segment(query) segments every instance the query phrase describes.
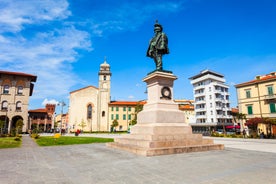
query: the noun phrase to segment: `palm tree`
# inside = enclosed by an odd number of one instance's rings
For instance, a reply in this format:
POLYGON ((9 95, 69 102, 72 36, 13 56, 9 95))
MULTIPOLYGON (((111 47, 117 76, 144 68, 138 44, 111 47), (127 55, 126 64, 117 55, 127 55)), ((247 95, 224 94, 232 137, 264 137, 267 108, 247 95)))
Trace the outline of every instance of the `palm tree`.
POLYGON ((237 112, 236 117, 240 123, 241 126, 239 127, 242 127, 244 130, 243 120, 246 120, 246 114, 240 113, 238 113, 237 112), (241 123, 240 121, 241 119, 241 123))

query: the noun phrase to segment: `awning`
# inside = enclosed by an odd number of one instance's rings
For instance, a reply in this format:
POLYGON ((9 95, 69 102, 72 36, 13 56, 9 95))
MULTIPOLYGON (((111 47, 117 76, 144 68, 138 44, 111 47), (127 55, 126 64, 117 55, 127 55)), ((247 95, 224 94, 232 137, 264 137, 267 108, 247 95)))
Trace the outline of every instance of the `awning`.
POLYGON ((230 129, 240 129, 240 126, 238 125, 234 126, 233 125, 229 126, 225 126, 225 128, 230 129))

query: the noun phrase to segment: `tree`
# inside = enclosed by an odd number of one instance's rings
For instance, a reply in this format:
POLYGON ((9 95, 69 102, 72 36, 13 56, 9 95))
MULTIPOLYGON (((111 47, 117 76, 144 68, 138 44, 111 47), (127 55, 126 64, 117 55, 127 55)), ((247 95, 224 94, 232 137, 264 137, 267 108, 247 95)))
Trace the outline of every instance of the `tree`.
POLYGON ((22 128, 24 124, 22 119, 18 119, 16 122, 16 133, 19 134, 20 129, 22 132, 22 128))
POLYGON ((241 127, 244 129, 244 127, 243 127, 243 122, 241 122, 241 121, 246 120, 246 114, 243 114, 243 113, 238 113, 236 114, 236 117, 240 123, 241 127), (240 121, 240 120, 242 120, 240 121))
POLYGON ((272 127, 276 125, 276 119, 272 118, 273 119, 267 118, 264 119, 266 120, 262 123, 267 124, 269 132, 266 132, 269 134, 266 136, 270 137, 272 134, 272 127))
POLYGON ((245 124, 246 126, 253 131, 253 136, 256 136, 257 135, 258 125, 260 123, 264 123, 266 121, 265 118, 256 117, 254 118, 248 119, 245 124))
POLYGON ((85 126, 86 128, 86 124, 82 118, 81 124, 80 122, 79 126, 82 128, 82 132, 85 126))
POLYGON ((130 125, 135 125, 137 122, 137 114, 143 110, 143 105, 138 102, 136 105, 134 114, 134 118, 135 119, 131 120, 130 125))
POLYGON ((118 121, 116 120, 118 119, 114 119, 112 122, 111 127, 113 132, 113 129, 119 125, 118 121))
POLYGON ((5 126, 5 121, 1 120, 0 119, 0 124, 1 134, 3 134, 4 124, 5 126))

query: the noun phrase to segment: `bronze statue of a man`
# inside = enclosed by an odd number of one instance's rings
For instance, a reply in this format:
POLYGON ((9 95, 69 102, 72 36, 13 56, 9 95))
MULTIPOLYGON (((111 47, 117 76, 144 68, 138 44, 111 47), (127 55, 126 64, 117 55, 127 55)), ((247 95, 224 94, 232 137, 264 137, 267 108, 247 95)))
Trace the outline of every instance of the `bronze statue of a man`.
POLYGON ((169 53, 168 44, 168 39, 165 33, 162 32, 163 29, 161 25, 160 25, 157 20, 154 26, 154 28, 155 35, 150 41, 149 46, 147 52, 147 56, 153 58, 156 65, 156 70, 162 71, 163 70, 162 55, 167 54, 169 53))

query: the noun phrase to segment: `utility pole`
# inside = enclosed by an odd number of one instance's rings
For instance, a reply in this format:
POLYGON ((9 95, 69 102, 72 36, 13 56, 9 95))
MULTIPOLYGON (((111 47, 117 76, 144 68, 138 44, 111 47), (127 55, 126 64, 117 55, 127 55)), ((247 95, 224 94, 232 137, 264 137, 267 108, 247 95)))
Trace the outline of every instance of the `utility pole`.
POLYGON ((61 120, 60 131, 60 135, 62 132, 62 122, 63 112, 63 108, 66 104, 65 105, 64 101, 62 101, 60 102, 56 105, 61 106, 61 120))

